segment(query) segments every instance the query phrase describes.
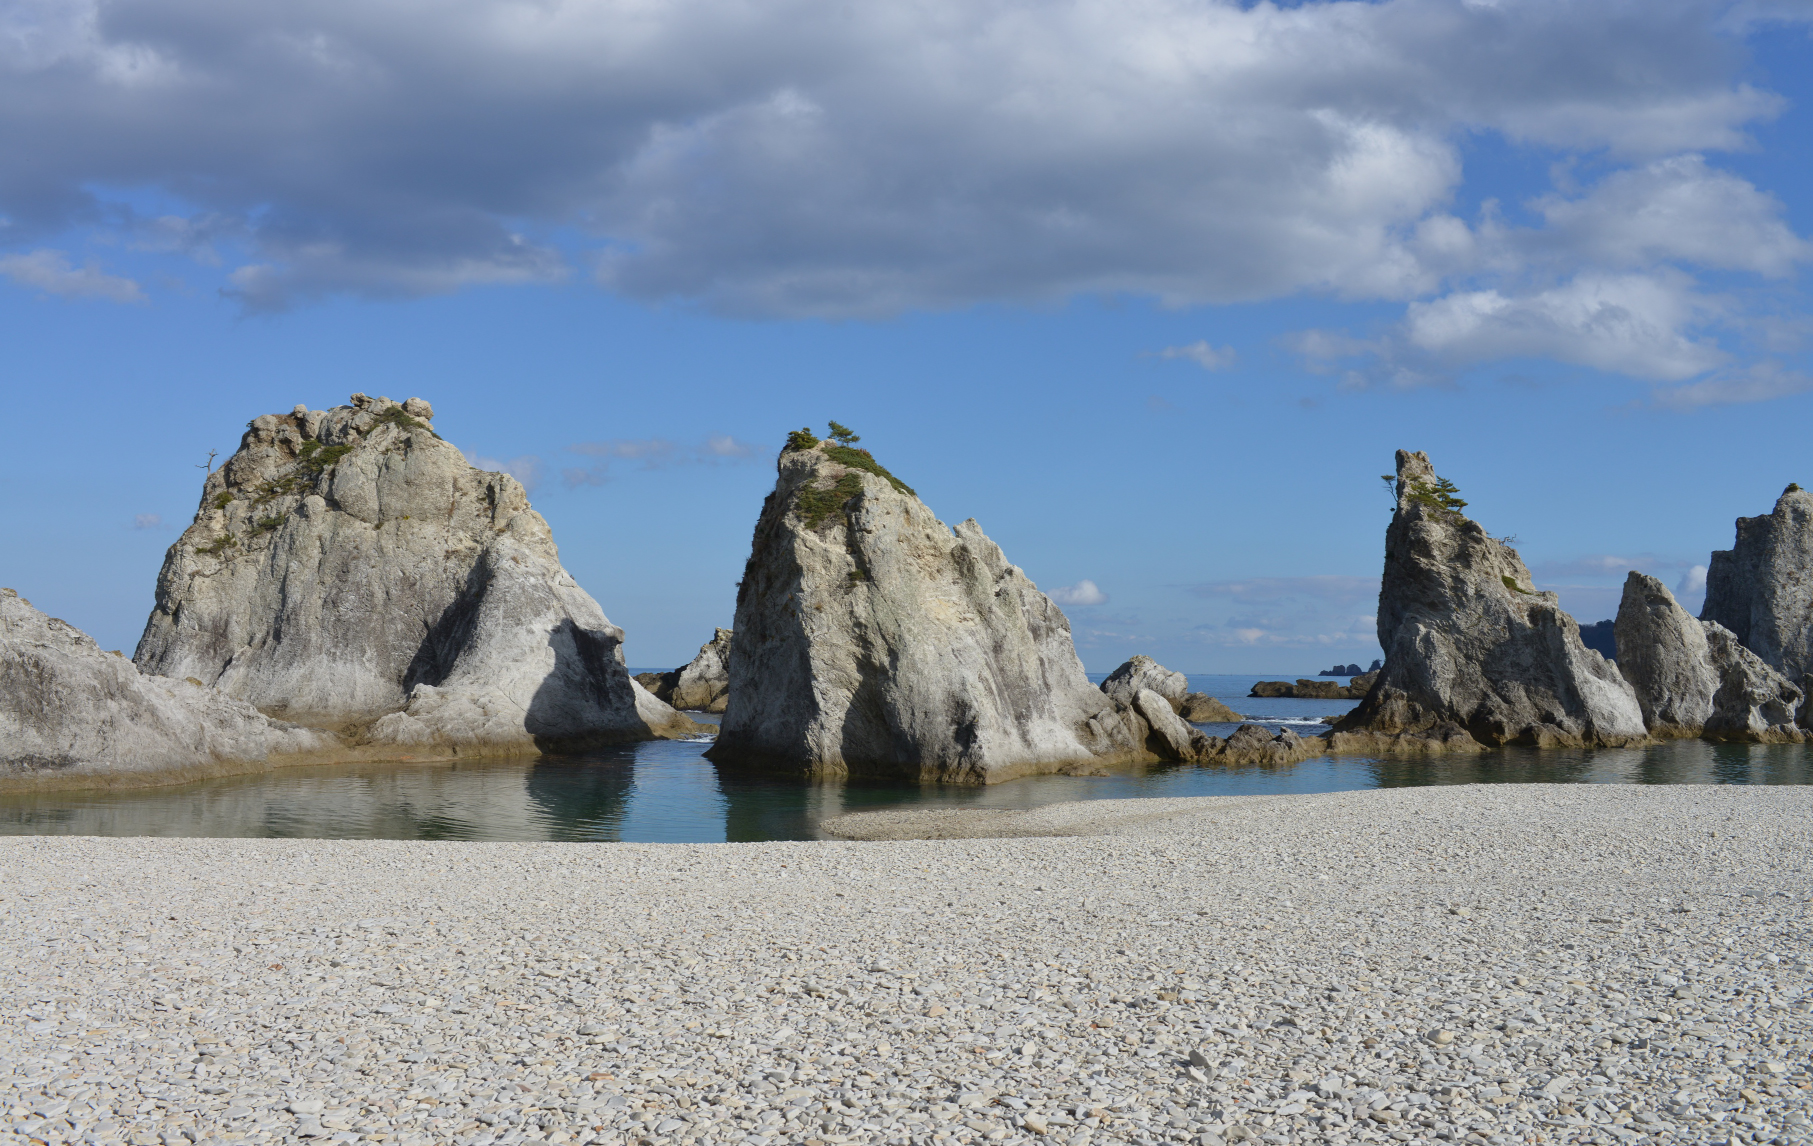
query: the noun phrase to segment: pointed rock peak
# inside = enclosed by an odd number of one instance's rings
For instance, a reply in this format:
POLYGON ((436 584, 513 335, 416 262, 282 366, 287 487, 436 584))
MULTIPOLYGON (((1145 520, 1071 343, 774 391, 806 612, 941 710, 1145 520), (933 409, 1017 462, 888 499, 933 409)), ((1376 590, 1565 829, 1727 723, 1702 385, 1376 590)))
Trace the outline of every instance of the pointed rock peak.
POLYGON ((1154 736, 1168 753, 1190 730, 1167 720, 1168 738, 1160 737, 1133 707, 1117 705, 1087 681, 1063 615, 971 520, 951 530, 840 425, 829 440, 796 430, 779 459, 777 484, 761 512, 738 597, 727 709, 711 758, 720 764, 821 776, 866 775, 983 784, 1021 775, 1152 759, 1160 752, 1145 745, 1154 736))
POLYGON ((1388 528, 1378 619, 1379 640, 1387 653, 1383 670, 1359 706, 1336 726, 1336 746, 1363 749, 1367 745, 1342 734, 1417 740, 1411 747, 1445 750, 1511 743, 1551 746, 1631 743, 1644 738, 1643 717, 1632 690, 1612 665, 1582 643, 1577 622, 1560 608, 1554 594, 1534 591, 1528 570, 1512 548, 1459 511, 1466 505, 1453 485, 1438 476, 1426 454, 1398 452, 1397 509, 1388 528))
POLYGON ((1813 671, 1813 493, 1790 483, 1768 515, 1737 518, 1733 549, 1713 552, 1708 563, 1705 599, 1700 618, 1724 625, 1742 645, 1791 680, 1813 671))
POLYGON ((620 651, 623 635, 561 566, 550 530, 514 477, 478 470, 428 425, 434 409, 418 397, 402 403, 355 393, 347 406, 264 415, 251 422, 234 457, 208 475, 196 519, 169 551, 158 582, 157 601, 134 660, 148 674, 198 678, 273 715, 382 742, 482 750, 575 746, 697 730, 697 726, 630 683, 620 651))

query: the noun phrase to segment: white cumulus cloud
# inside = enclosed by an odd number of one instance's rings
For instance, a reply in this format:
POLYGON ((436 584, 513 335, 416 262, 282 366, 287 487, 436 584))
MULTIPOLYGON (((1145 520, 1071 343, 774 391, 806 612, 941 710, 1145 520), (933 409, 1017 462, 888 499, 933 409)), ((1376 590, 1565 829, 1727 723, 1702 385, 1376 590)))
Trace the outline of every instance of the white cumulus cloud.
POLYGON ((525 489, 534 492, 542 479, 544 467, 542 459, 536 455, 522 455, 508 459, 501 459, 479 455, 472 451, 468 450, 463 452, 469 464, 483 471, 509 474, 521 483, 525 489))
POLYGON ((1165 348, 1157 355, 1164 360, 1182 359, 1194 362, 1206 370, 1214 371, 1232 366, 1238 357, 1232 347, 1216 348, 1203 339, 1193 343, 1165 348))
POLYGON ((1058 587, 1048 591, 1048 596, 1060 605, 1079 606, 1094 606, 1106 603, 1110 598, 1092 580, 1084 579, 1071 586, 1058 587))
POLYGON ((1556 243, 1598 259, 1659 258, 1684 247, 1773 275, 1800 257, 1791 244, 1766 255, 1768 196, 1687 157, 1747 145, 1746 129, 1783 105, 1740 77, 1749 10, 1710 0, 1588 5, 1554 0, 1247 3, 1236 0, 889 0, 853 6, 826 0, 517 3, 512 0, 296 0, 276 6, 225 0, 68 0, 13 4, 0 23, 0 206, 11 247, 73 225, 118 229, 131 243, 225 260, 225 287, 251 308, 274 309, 334 293, 393 295, 556 280, 583 267, 612 289, 643 299, 687 299, 739 314, 837 316, 1127 291, 1177 304, 1280 298, 1309 290, 1355 299, 1422 299, 1491 252, 1491 236, 1450 214, 1463 174, 1462 141, 1486 133, 1571 155, 1612 156, 1601 209, 1553 203, 1556 243), (116 187, 174 204, 145 219, 116 187), (1619 215, 1613 197, 1643 205, 1619 215))
POLYGON ((138 283, 130 279, 109 274, 92 265, 74 267, 64 251, 39 249, 25 254, 0 255, 0 274, 24 286, 67 298, 91 298, 123 303, 144 302, 145 297, 138 283))

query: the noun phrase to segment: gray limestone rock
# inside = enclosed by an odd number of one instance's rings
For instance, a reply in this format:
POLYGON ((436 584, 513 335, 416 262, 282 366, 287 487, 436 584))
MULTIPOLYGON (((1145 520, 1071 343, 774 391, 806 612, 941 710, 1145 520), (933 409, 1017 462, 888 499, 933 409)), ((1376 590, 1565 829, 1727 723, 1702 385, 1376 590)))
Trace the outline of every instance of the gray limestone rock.
POLYGON ((0 784, 86 779, 98 783, 139 779, 180 779, 222 771, 239 771, 326 756, 340 747, 332 734, 271 720, 249 705, 196 682, 144 675, 125 657, 104 651, 83 632, 32 607, 11 589, 0 589, 0 784))
POLYGON ((1743 646, 1729 630, 1715 622, 1697 620, 1681 608, 1661 581, 1634 571, 1628 576, 1615 625, 1622 673, 1634 688, 1650 733, 1658 737, 1704 736, 1709 739, 1760 742, 1795 742, 1804 738, 1795 721, 1804 693, 1743 646))
POLYGON ((725 710, 729 684, 728 667, 733 630, 717 628, 711 641, 702 646, 693 660, 680 668, 664 673, 639 673, 635 678, 657 697, 678 709, 719 713, 725 710))
POLYGON ((1229 766, 1253 765, 1279 767, 1295 764, 1330 751, 1330 741, 1323 736, 1303 737, 1288 729, 1275 733, 1260 725, 1244 724, 1227 738, 1207 737, 1198 758, 1201 763, 1229 766))
POLYGON ((1792 680, 1813 671, 1813 493, 1790 484, 1769 515, 1737 519, 1734 549, 1712 552, 1707 571, 1707 592, 1700 619, 1720 623, 1771 667, 1792 680))
POLYGON ((1164 697, 1175 711, 1181 706, 1188 690, 1185 674, 1166 669, 1149 656, 1137 655, 1120 666, 1103 681, 1100 687, 1104 693, 1123 704, 1131 704, 1142 689, 1148 689, 1164 697))
POLYGON ((1103 681, 1101 690, 1120 705, 1138 708, 1134 702, 1140 690, 1151 690, 1164 698, 1172 710, 1186 721, 1197 723, 1233 723, 1243 718, 1220 701, 1206 694, 1188 692, 1186 675, 1165 668, 1149 656, 1137 655, 1120 666, 1103 681))
POLYGON ((710 758, 719 765, 825 777, 864 775, 966 783, 991 783, 1027 774, 1087 770, 1150 758, 1147 721, 1088 684, 1064 616, 970 519, 953 530, 866 452, 828 442, 786 449, 778 460, 778 483, 764 504, 738 594, 727 709, 710 758))
POLYGON ((1705 625, 1682 609, 1661 581, 1634 571, 1628 575, 1613 631, 1621 654, 1617 667, 1634 688, 1649 733, 1662 738, 1699 736, 1712 712, 1712 698, 1721 683, 1710 656, 1705 625))
POLYGON ((1148 729, 1147 749, 1160 759, 1178 761, 1195 761, 1201 759, 1208 747, 1208 738, 1200 731, 1193 728, 1176 713, 1166 697, 1150 689, 1142 688, 1134 695, 1131 706, 1145 721, 1148 729))
POLYGON ((195 521, 170 550, 158 579, 156 604, 134 659, 147 674, 199 679, 276 717, 343 733, 362 742, 484 752, 566 748, 703 731, 629 679, 621 651, 622 634, 562 567, 550 531, 513 477, 477 470, 422 419, 433 410, 418 398, 402 405, 358 393, 348 406, 255 418, 235 455, 208 477, 195 521))
POLYGON ((1379 678, 1362 701, 1336 729, 1336 745, 1423 738, 1430 750, 1457 748, 1452 728, 1464 728, 1472 740, 1489 745, 1515 743, 1542 746, 1624 745, 1646 739, 1642 713, 1633 690, 1613 665, 1581 643, 1576 621, 1560 608, 1555 594, 1533 591, 1528 571, 1515 552, 1463 515, 1423 453, 1397 452, 1397 507, 1389 527, 1377 625, 1386 656, 1379 678), (1340 733, 1366 734, 1344 743, 1340 733))

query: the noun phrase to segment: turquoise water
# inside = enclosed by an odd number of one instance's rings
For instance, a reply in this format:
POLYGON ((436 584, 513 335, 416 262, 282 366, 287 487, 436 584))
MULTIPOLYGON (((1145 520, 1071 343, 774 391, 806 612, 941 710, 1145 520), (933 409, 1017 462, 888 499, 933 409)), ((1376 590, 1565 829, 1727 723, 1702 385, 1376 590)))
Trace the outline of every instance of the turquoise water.
MULTIPOLYGON (((349 765, 297 769, 130 792, 69 792, 0 796, 0 833, 147 836, 703 842, 818 838, 818 821, 850 811, 908 804, 1018 809, 1085 799, 1301 793, 1454 783, 1813 784, 1813 747, 1798 745, 1748 746, 1685 741, 1638 749, 1579 751, 1510 750, 1450 761, 1327 756, 1279 769, 1165 766, 1101 777, 1031 777, 985 789, 861 784, 811 784, 744 775, 702 759, 706 743, 661 741, 572 756, 417 765, 349 765)), ((1352 702, 1246 698, 1253 676, 1192 676, 1191 685, 1266 723, 1300 727, 1352 706, 1352 702)), ((1203 725, 1210 733, 1226 733, 1232 726, 1203 725)))

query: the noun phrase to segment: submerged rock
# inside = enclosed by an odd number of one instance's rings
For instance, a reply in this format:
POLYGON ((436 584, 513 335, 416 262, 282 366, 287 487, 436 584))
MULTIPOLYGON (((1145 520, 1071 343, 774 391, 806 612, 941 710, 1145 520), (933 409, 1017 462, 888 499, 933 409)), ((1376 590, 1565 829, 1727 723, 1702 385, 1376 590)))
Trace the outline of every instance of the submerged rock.
POLYGON ((1436 475, 1425 454, 1397 452, 1397 508, 1388 529, 1377 633, 1387 656, 1380 677, 1359 705, 1334 729, 1336 750, 1366 750, 1367 746, 1439 751, 1465 749, 1457 730, 1476 743, 1551 746, 1623 745, 1646 738, 1642 713, 1633 690, 1613 665, 1581 642, 1576 621, 1560 608, 1555 594, 1532 590, 1529 572, 1515 552, 1460 512, 1465 503, 1436 475))
POLYGON ((1756 742, 1799 742, 1806 737, 1795 721, 1805 698, 1802 690, 1741 645, 1734 634, 1717 622, 1697 620, 1680 607, 1661 580, 1632 571, 1628 576, 1616 622, 1618 646, 1625 653, 1618 666, 1634 688, 1650 733, 1658 737, 1702 736, 1708 739, 1756 742))
POLYGON ((985 784, 1033 773, 1086 770, 1154 758, 1148 739, 1170 742, 1135 711, 1090 685, 1075 652, 1067 619, 970 519, 951 530, 907 487, 863 451, 800 433, 779 456, 777 485, 763 506, 738 596, 727 708, 710 758, 717 764, 822 777, 860 775, 985 784))
POLYGON ((403 405, 357 393, 346 407, 260 416, 252 422, 235 455, 208 477, 195 521, 170 550, 158 579, 156 604, 134 658, 147 674, 197 678, 284 720, 340 731, 360 741, 478 751, 565 748, 702 731, 628 678, 621 651, 623 634, 560 565, 551 533, 514 477, 478 470, 432 430, 430 405, 416 398, 403 405))
POLYGON ((1148 656, 1138 654, 1120 666, 1103 681, 1101 690, 1121 705, 1131 706, 1140 689, 1149 689, 1165 699, 1173 711, 1186 721, 1198 723, 1237 723, 1242 717, 1217 699, 1206 694, 1187 692, 1187 680, 1184 674, 1167 669, 1148 656))
POLYGON ((1790 484, 1769 515, 1737 519, 1734 549, 1712 552, 1707 571, 1707 591, 1700 619, 1719 623, 1772 668, 1794 681, 1813 671, 1813 493, 1790 484))
POLYGON ((719 713, 725 711, 729 682, 728 666, 733 630, 717 628, 711 641, 702 646, 693 660, 686 665, 665 673, 640 673, 634 678, 658 698, 678 709, 719 713))
POLYGON ((197 682, 144 675, 124 656, 103 651, 87 634, 32 607, 11 589, 0 589, 0 783, 91 778, 98 783, 138 778, 174 779, 324 757, 341 747, 333 735, 273 720, 250 706, 197 682))

